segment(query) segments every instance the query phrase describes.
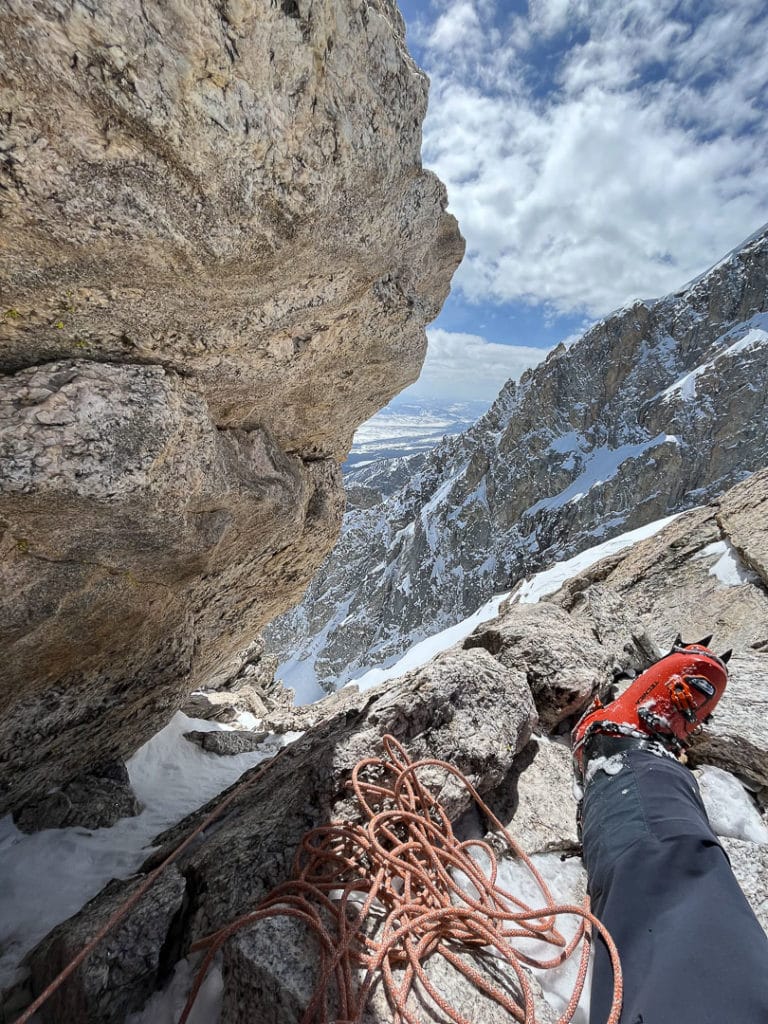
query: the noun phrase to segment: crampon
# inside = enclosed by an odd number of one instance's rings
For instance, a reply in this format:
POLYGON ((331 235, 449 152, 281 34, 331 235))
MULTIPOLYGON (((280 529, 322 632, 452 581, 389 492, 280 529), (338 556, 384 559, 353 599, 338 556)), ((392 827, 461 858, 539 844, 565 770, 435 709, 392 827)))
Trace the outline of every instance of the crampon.
POLYGON ((711 635, 696 643, 686 644, 678 637, 669 653, 638 676, 618 698, 605 704, 597 697, 572 730, 574 768, 577 780, 582 783, 584 775, 585 748, 600 747, 600 737, 626 738, 628 746, 634 745, 631 739, 660 744, 675 756, 680 756, 690 744, 692 737, 709 717, 722 696, 728 679, 727 665, 732 651, 717 656, 709 647, 711 635))

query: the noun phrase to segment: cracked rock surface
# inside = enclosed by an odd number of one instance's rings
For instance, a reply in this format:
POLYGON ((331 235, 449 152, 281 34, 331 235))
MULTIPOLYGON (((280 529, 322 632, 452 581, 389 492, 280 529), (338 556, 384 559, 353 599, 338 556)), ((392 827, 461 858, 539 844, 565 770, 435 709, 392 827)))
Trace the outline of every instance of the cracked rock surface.
POLYGON ((107 759, 125 756, 162 725, 191 689, 223 684, 261 625, 295 602, 337 535, 343 503, 339 468, 355 428, 417 376, 425 351, 424 325, 438 314, 464 247, 440 182, 420 165, 421 123, 426 109, 427 81, 406 52, 402 18, 391 0, 272 3, 154 0, 92 5, 74 0, 8 1, 0 14, 0 598, 0 814, 107 759))
MULTIPOLYGON (((289 877, 297 844, 308 829, 331 820, 348 820, 355 814, 346 783, 356 762, 380 749, 379 740, 386 732, 395 735, 414 758, 430 756, 450 761, 484 794, 507 776, 517 753, 527 745, 538 717, 524 675, 500 664, 487 651, 456 649, 397 681, 392 687, 349 696, 331 714, 292 745, 253 785, 243 790, 223 816, 175 864, 187 883, 185 907, 174 928, 178 956, 191 937, 200 938, 256 905, 273 886, 289 877)), ((64 1005, 83 1007, 81 1019, 116 1024, 128 1008, 139 1006, 156 980, 157 948, 142 964, 130 959, 121 976, 120 992, 109 992, 110 977, 86 965, 65 984, 64 1005)), ((95 931, 113 909, 120 890, 127 898, 136 882, 126 881, 108 888, 73 918, 59 926, 26 958, 34 991, 40 989, 43 977, 57 967, 48 950, 70 942, 69 935, 95 931)), ((469 807, 469 795, 451 779, 430 770, 419 774, 455 819, 469 807)), ((147 914, 153 919, 147 930, 160 948, 166 945, 169 926, 164 911, 142 902, 127 916, 125 929, 139 929, 147 914)), ((158 848, 144 867, 154 866, 218 802, 219 798, 156 839, 158 848)), ((43 1022, 62 1020, 55 1007, 40 1010, 43 1022)), ((234 946, 225 956, 238 957, 234 946)))

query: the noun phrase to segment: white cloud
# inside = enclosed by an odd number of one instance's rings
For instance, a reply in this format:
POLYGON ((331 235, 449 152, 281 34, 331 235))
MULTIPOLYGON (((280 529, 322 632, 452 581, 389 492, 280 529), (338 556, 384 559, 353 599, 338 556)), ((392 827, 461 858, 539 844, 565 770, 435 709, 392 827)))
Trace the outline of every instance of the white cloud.
POLYGON ((455 0, 438 18, 433 26, 428 39, 428 45, 439 51, 449 51, 458 46, 465 47, 481 41, 482 37, 479 17, 474 5, 470 0, 455 0))
POLYGON ((547 355, 547 349, 493 343, 478 335, 448 331, 438 328, 429 328, 427 332, 429 345, 426 360, 419 380, 401 395, 401 399, 431 398, 473 400, 492 400, 509 377, 518 379, 525 369, 535 365, 547 355))
POLYGON ((488 5, 457 0, 443 7, 427 40, 427 69, 433 81, 424 139, 425 160, 448 184, 450 204, 468 241, 468 254, 454 281, 471 300, 542 302, 561 312, 585 311, 597 317, 633 298, 665 294, 695 276, 768 219, 768 66, 765 59, 768 13, 757 0, 734 0, 726 6, 703 0, 593 0, 538 0, 501 33, 488 5), (542 89, 543 54, 560 33, 578 39, 567 46, 542 89), (467 43, 458 60, 452 39, 463 24, 467 43))

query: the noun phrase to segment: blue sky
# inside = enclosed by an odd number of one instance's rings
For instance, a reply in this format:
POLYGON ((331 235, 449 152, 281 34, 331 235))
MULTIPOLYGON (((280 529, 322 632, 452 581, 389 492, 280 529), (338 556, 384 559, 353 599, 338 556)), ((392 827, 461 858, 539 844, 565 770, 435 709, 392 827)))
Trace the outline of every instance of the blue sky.
POLYGON ((423 160, 448 186, 449 204, 467 240, 467 253, 442 314, 429 330, 430 348, 422 378, 405 396, 492 399, 505 379, 537 361, 548 348, 634 298, 652 298, 676 289, 711 265, 768 219, 768 7, 756 0, 534 0, 530 3, 471 0, 402 0, 409 50, 432 79, 429 109, 424 126, 423 160))

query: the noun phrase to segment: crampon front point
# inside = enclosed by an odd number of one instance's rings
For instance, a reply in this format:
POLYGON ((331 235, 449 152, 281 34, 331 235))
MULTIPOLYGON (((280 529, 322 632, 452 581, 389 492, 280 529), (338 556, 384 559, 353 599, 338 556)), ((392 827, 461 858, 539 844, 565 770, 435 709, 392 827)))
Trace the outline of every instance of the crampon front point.
POLYGON ((657 741, 675 755, 681 754, 690 743, 691 737, 711 714, 723 694, 728 678, 727 664, 732 652, 716 655, 708 646, 712 636, 696 643, 686 644, 678 637, 670 653, 639 675, 620 697, 605 706, 597 697, 572 730, 574 766, 578 780, 583 778, 585 742, 597 734, 628 737, 657 741))

